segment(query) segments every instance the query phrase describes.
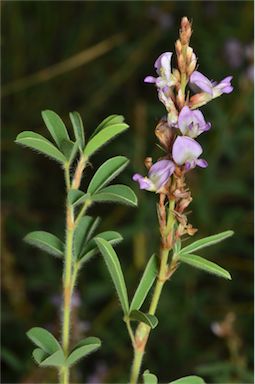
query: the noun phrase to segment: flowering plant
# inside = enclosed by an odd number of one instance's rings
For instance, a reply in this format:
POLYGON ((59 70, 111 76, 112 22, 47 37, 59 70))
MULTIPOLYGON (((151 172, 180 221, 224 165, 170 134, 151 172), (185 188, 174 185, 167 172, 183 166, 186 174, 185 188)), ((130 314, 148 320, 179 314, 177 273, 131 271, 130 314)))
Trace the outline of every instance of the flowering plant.
MULTIPOLYGON (((36 346, 33 352, 33 358, 40 367, 55 367, 58 371, 61 384, 70 383, 70 368, 81 359, 101 347, 101 341, 96 337, 88 337, 73 346, 71 320, 73 294, 79 271, 84 264, 100 251, 113 281, 124 314, 123 318, 134 350, 134 357, 131 373, 130 384, 138 383, 143 359, 150 333, 158 324, 156 312, 163 287, 183 263, 226 279, 231 279, 229 272, 216 264, 195 254, 195 252, 225 239, 232 235, 232 231, 227 231, 201 239, 183 247, 183 235, 192 236, 198 231, 188 221, 186 210, 192 200, 191 192, 186 184, 186 173, 197 167, 204 168, 208 166, 207 161, 200 157, 204 151, 196 138, 211 128, 211 123, 207 122, 198 108, 224 93, 230 93, 233 89, 230 75, 217 84, 196 70, 197 58, 189 44, 192 32, 189 20, 185 17, 181 20, 180 36, 176 43, 177 68, 171 68, 172 52, 164 52, 155 62, 157 77, 147 76, 144 82, 155 84, 159 99, 165 106, 167 113, 157 124, 155 133, 164 154, 154 164, 150 156, 144 160, 149 173, 145 177, 136 173, 132 179, 139 183, 140 188, 154 193, 158 197, 157 208, 160 237, 160 250, 150 258, 133 297, 130 302, 121 265, 113 246, 123 239, 117 231, 106 231, 94 235, 99 221, 86 214, 92 204, 104 202, 115 202, 136 206, 137 199, 133 191, 125 185, 107 185, 128 165, 128 159, 123 156, 118 156, 109 159, 98 168, 85 191, 81 188, 82 177, 94 153, 110 140, 128 128, 122 116, 112 115, 100 123, 86 142, 81 116, 76 111, 70 114, 73 131, 73 138, 71 138, 65 124, 55 112, 49 110, 43 111, 42 116, 48 130, 55 143, 36 133, 29 131, 22 132, 17 137, 16 142, 35 150, 60 163, 63 169, 66 187, 66 233, 65 242, 50 233, 43 231, 30 232, 25 238, 27 242, 63 260, 63 291, 62 338, 60 342, 48 330, 38 327, 31 328, 26 334, 36 346), (154 289, 148 311, 141 309, 153 286, 154 289), (139 323, 135 330, 131 322, 139 323), (73 165, 78 157, 77 165, 73 165)), ((195 375, 173 381, 172 384, 201 384, 205 381, 195 375)), ((147 370, 143 374, 144 384, 157 384, 158 378, 147 370)))

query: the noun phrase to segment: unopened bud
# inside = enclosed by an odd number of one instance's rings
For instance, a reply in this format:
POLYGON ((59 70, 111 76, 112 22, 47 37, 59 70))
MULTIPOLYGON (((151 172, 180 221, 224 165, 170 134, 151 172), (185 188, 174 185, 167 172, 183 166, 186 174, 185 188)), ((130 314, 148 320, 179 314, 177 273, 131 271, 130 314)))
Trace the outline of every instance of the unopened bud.
POLYGON ((186 54, 186 62, 189 64, 191 62, 193 54, 193 49, 191 47, 187 47, 186 54))
POLYGON ((201 92, 201 93, 196 94, 191 97, 190 99, 189 106, 191 109, 195 109, 206 104, 211 100, 212 100, 212 95, 209 95, 211 94, 205 92, 201 92))
POLYGON ((184 45, 188 45, 191 37, 192 31, 191 27, 191 23, 189 21, 187 17, 183 17, 181 21, 180 39, 183 46, 184 45))
POLYGON ((196 54, 193 54, 194 56, 191 61, 187 68, 187 75, 190 76, 194 71, 196 67, 197 63, 197 59, 195 55, 196 54))
POLYGON ((184 94, 183 93, 181 89, 180 88, 176 97, 176 101, 178 106, 180 109, 184 106, 185 100, 184 94))
POLYGON ((144 163, 145 167, 149 170, 151 168, 152 164, 152 157, 146 157, 144 161, 144 163))
POLYGON ((185 73, 186 66, 183 55, 181 53, 177 58, 178 63, 178 67, 181 73, 185 73))
POLYGON ((180 40, 178 39, 175 44, 175 47, 177 55, 180 55, 182 51, 182 45, 180 40))
POLYGON ((176 83, 180 81, 181 78, 180 73, 177 69, 173 69, 173 73, 172 71, 173 75, 174 79, 175 77, 176 83))
POLYGON ((155 134, 157 137, 162 146, 167 150, 170 150, 173 142, 175 131, 174 133, 174 128, 173 128, 169 126, 167 121, 164 118, 160 120, 155 129, 155 134))

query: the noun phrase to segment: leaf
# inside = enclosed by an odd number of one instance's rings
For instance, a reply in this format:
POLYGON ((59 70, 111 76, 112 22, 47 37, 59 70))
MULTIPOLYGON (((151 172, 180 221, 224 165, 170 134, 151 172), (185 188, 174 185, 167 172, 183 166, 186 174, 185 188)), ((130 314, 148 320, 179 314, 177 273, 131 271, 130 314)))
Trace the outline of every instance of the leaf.
POLYGON ((94 136, 90 139, 86 146, 84 150, 84 155, 89 158, 95 152, 104 145, 110 140, 114 137, 126 130, 129 126, 127 124, 123 123, 118 123, 120 124, 116 124, 108 126, 100 131, 94 136))
POLYGON ((111 276, 117 292, 124 314, 128 315, 129 309, 128 298, 126 286, 120 263, 116 254, 114 250, 111 245, 107 241, 101 238, 97 237, 96 236, 95 241, 103 257, 108 269, 111 276))
POLYGON ((65 155, 66 159, 69 163, 70 164, 72 163, 77 153, 78 149, 78 142, 74 142, 70 140, 63 140, 61 143, 61 144, 60 148, 64 155, 65 155))
POLYGON ((115 115, 111 115, 104 119, 97 127, 94 131, 92 135, 91 134, 91 138, 97 133, 102 130, 102 129, 108 127, 106 126, 113 125, 119 123, 123 123, 124 121, 124 117, 122 115, 118 115, 114 114, 115 115))
POLYGON ((158 325, 158 321, 157 316, 146 313, 144 313, 138 310, 134 310, 130 312, 131 313, 127 316, 131 319, 129 320, 134 320, 140 322, 142 322, 146 324, 153 329, 158 325))
POLYGON ((90 194, 84 192, 78 189, 70 189, 68 193, 68 199, 69 203, 73 205, 73 206, 77 206, 85 202, 85 200, 89 199, 91 198, 90 194))
POLYGON ((55 352, 59 350, 62 350, 60 345, 58 341, 56 339, 50 332, 43 328, 39 327, 32 327, 26 334, 34 344, 41 348, 43 351, 49 354, 53 354, 55 352))
POLYGON ((87 191, 92 194, 96 193, 98 191, 111 182, 118 174, 122 172, 124 168, 128 165, 129 161, 126 157, 122 156, 117 156, 115 157, 110 159, 105 162, 105 163, 101 165, 93 177, 90 183, 87 191))
POLYGON ((37 348, 33 350, 32 355, 37 364, 39 364, 49 355, 46 352, 39 348, 37 348))
MULTIPOLYGON (((98 248, 94 239, 91 239, 85 246, 81 252, 80 254, 79 261, 80 263, 84 263, 88 261, 95 255, 99 252, 98 248)), ((104 231, 106 232, 98 233, 96 237, 102 238, 107 241, 111 244, 114 245, 118 243, 123 240, 123 238, 118 232, 112 231, 104 231)))
POLYGON ((233 231, 229 230, 228 231, 222 232, 221 233, 206 237, 196 241, 180 250, 180 254, 186 253, 184 254, 190 253, 209 246, 217 243, 233 235, 234 233, 233 231))
POLYGON ((92 201, 97 202, 113 202, 125 204, 129 205, 134 207, 137 206, 137 198, 134 192, 128 186, 122 185, 113 185, 106 187, 101 190, 97 193, 91 197, 92 201))
POLYGON ((149 372, 151 371, 147 370, 143 373, 143 378, 144 384, 156 384, 158 383, 158 379, 157 376, 149 372))
POLYGON ((191 375, 193 376, 187 376, 171 382, 171 383, 168 384, 206 384, 203 379, 197 376, 191 375))
POLYGON ((80 342, 77 345, 73 350, 68 357, 66 361, 67 366, 70 366, 74 364, 80 359, 84 357, 98 349, 101 345, 101 340, 95 337, 89 337, 85 339, 84 339, 80 342))
POLYGON ((135 310, 139 310, 146 298, 150 289, 151 289, 157 275, 158 270, 156 256, 154 255, 153 254, 147 264, 146 268, 141 279, 137 289, 132 300, 130 307, 130 311, 135 310))
POLYGON ((65 125, 60 117, 53 111, 49 110, 46 110, 41 113, 46 126, 55 142, 59 148, 61 148, 61 144, 63 140, 65 140, 69 141, 70 139, 67 131, 65 125))
POLYGON ((42 153, 47 156, 61 163, 65 163, 66 159, 64 155, 48 140, 39 134, 36 133, 31 131, 24 131, 18 135, 15 141, 17 143, 25 146, 35 150, 42 153))
POLYGON ((209 273, 214 274, 220 277, 231 280, 231 276, 229 272, 218 265, 199 256, 191 254, 182 254, 178 256, 179 260, 194 267, 205 271, 209 273))
POLYGON ((52 234, 44 231, 33 231, 35 232, 31 232, 25 236, 24 241, 25 241, 31 245, 43 250, 50 254, 51 254, 58 257, 62 257, 64 253, 64 244, 59 238, 52 234))
POLYGON ((98 225, 100 221, 100 219, 98 218, 94 218, 89 216, 86 216, 82 217, 78 225, 75 230, 74 235, 74 255, 75 259, 78 259, 81 254, 82 251, 87 242, 89 241, 98 225))
POLYGON ((84 148, 85 144, 85 140, 83 123, 80 115, 78 112, 74 111, 69 114, 70 118, 73 128, 75 137, 78 143, 80 151, 82 152, 84 148))
POLYGON ((64 365, 65 363, 65 358, 64 354, 62 350, 58 350, 42 361, 40 364, 41 367, 53 366, 54 367, 60 367, 64 365))

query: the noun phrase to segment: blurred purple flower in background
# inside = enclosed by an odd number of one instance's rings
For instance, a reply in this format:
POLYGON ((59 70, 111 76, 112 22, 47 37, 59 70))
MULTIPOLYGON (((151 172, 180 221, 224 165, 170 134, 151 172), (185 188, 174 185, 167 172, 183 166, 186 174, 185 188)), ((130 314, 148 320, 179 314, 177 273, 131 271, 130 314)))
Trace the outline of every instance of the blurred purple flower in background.
POLYGON ((201 111, 199 110, 193 110, 195 111, 190 110, 188 106, 184 106, 181 111, 178 118, 178 127, 182 133, 183 135, 188 136, 192 138, 194 138, 201 134, 202 132, 207 131, 211 128, 211 123, 205 121, 204 117, 201 111))
POLYGON ((207 167, 207 162, 203 159, 199 159, 199 157, 203 151, 201 145, 191 138, 186 136, 178 136, 175 141, 173 145, 172 153, 174 161, 179 165, 185 165, 186 170, 192 169, 196 167, 196 165, 203 168, 207 167))

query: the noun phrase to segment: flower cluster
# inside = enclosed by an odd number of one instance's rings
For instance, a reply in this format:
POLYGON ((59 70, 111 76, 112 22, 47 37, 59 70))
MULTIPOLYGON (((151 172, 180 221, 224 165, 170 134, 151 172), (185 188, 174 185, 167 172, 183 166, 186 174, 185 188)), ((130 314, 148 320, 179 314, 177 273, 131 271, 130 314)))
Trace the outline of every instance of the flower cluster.
POLYGON ((211 127, 211 123, 206 122, 202 112, 198 108, 204 105, 215 98, 223 94, 232 92, 233 88, 231 84, 232 76, 228 76, 218 83, 211 81, 196 69, 197 65, 197 58, 193 50, 189 45, 190 39, 192 33, 191 24, 187 18, 183 17, 181 23, 180 36, 175 45, 178 68, 172 68, 171 63, 173 52, 166 52, 160 55, 154 65, 157 75, 156 77, 148 76, 143 80, 147 83, 152 83, 156 86, 159 99, 164 105, 167 111, 167 117, 161 119, 156 128, 155 133, 167 155, 149 167, 148 177, 144 177, 138 174, 133 175, 133 180, 139 182, 140 188, 159 193, 167 193, 170 181, 170 177, 174 174, 179 177, 197 166, 204 168, 208 165, 206 161, 200 157, 203 151, 202 147, 195 139, 203 133, 208 131, 211 127))

